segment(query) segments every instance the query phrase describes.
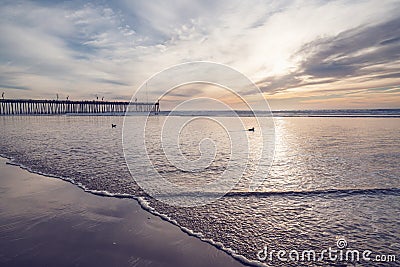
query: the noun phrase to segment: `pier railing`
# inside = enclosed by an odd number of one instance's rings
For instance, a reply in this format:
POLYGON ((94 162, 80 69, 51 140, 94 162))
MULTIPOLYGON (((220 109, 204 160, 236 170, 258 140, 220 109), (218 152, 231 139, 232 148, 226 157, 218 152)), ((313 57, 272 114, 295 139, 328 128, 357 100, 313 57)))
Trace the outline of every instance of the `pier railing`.
POLYGON ((123 113, 127 111, 132 112, 153 112, 157 114, 160 110, 159 102, 154 103, 144 102, 113 101, 100 101, 96 100, 92 101, 58 100, 44 100, 22 99, 0 99, 0 115, 25 115, 46 114, 50 115, 54 114, 83 113, 123 113))

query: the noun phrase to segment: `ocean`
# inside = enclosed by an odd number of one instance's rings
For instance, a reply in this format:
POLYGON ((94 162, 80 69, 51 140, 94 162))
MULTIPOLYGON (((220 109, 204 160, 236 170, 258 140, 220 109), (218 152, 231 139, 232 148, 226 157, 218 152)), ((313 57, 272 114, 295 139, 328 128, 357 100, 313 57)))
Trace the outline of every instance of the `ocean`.
MULTIPOLYGON (((262 141, 258 127, 252 132, 244 131, 257 124, 254 117, 247 113, 239 114, 243 125, 238 126, 237 119, 221 112, 185 113, 170 116, 166 113, 148 118, 146 135, 138 125, 142 125, 145 116, 122 116, 0 116, 0 155, 12 159, 13 163, 38 173, 67 180, 93 193, 110 196, 136 198, 144 208, 179 226, 185 231, 224 250, 236 258, 248 264, 274 266, 346 266, 345 260, 323 257, 318 261, 322 251, 332 249, 370 251, 370 257, 398 255, 400 248, 400 171, 399 167, 400 151, 400 110, 348 110, 344 111, 282 111, 274 113, 273 161, 263 161, 263 155, 259 148, 262 141), (140 154, 134 155, 135 148, 145 141, 148 157, 160 177, 185 189, 209 184, 215 181, 229 169, 229 175, 238 179, 227 194, 217 189, 205 192, 219 197, 200 206, 196 201, 196 195, 189 195, 188 199, 193 201, 194 205, 189 207, 173 206, 148 196, 149 192, 140 187, 134 178, 143 174, 143 167, 140 154), (168 120, 171 126, 186 126, 180 129, 178 141, 181 154, 172 153, 172 158, 164 154, 166 147, 157 137, 164 135, 160 131, 168 120), (205 168, 188 170, 175 166, 183 159, 194 161, 203 157, 206 161, 198 163, 205 168), (254 190, 249 188, 249 182, 257 170, 265 178, 260 186, 254 190), (292 260, 305 251, 316 251, 317 259, 292 260), (233 142, 235 133, 246 134, 248 149, 244 143, 233 142), (123 124, 132 126, 128 129, 133 138, 123 142, 123 124), (277 257, 278 250, 287 251, 283 257, 277 257), (211 158, 206 155, 210 150, 214 153, 211 158), (128 155, 129 169, 124 156, 128 155), (111 124, 117 124, 117 128, 111 128, 111 124), (344 246, 339 245, 339 241, 345 242, 344 246)), ((393 262, 373 262, 377 266, 395 266, 393 262)), ((360 258, 356 266, 368 266, 369 262, 360 258)), ((167 130, 165 139, 171 136, 167 130)), ((180 193, 192 193, 188 190, 180 193)))

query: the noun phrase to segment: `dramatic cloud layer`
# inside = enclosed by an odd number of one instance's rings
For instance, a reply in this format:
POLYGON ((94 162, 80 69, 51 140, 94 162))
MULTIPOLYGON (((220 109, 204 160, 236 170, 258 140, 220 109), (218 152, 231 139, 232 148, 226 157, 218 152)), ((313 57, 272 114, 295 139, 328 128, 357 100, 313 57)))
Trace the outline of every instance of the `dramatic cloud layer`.
MULTIPOLYGON (((213 61, 229 65, 244 73, 257 84, 275 109, 320 108, 359 108, 400 107, 400 2, 394 1, 230 1, 139 1, 119 0, 111 2, 101 1, 3 1, 0 13, 0 84, 7 97, 55 98, 56 93, 77 99, 103 96, 107 99, 129 99, 133 92, 151 75, 171 65, 196 60, 213 61)), ((184 92, 200 93, 200 88, 193 88, 184 92)), ((174 92, 177 97, 187 97, 186 93, 174 92)), ((150 99, 155 98, 150 91, 150 99)))

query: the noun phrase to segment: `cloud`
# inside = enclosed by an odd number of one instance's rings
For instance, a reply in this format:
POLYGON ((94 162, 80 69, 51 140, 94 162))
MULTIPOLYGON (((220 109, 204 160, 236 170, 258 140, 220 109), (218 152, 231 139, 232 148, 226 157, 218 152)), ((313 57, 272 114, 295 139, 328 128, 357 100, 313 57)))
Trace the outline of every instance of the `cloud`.
POLYGON ((393 78, 392 85, 399 84, 399 80, 400 62, 400 42, 392 36, 400 36, 400 18, 395 18, 391 20, 377 25, 359 27, 341 33, 335 36, 331 37, 320 38, 304 45, 295 55, 303 58, 298 67, 295 71, 283 76, 275 77, 270 77, 264 80, 258 82, 263 91, 273 93, 295 88, 326 85, 331 85, 336 82, 342 81, 348 79, 361 79, 360 84, 366 84, 372 80, 386 79, 393 78))
POLYGON ((106 83, 114 85, 129 86, 129 84, 125 83, 120 81, 107 79, 102 78, 98 78, 93 80, 96 82, 102 83, 106 83))
POLYGON ((5 84, 0 84, 0 87, 5 89, 9 89, 24 90, 30 90, 30 88, 22 86, 16 86, 5 84))
MULTIPOLYGON (((174 64, 198 60, 214 61, 232 66, 251 78, 268 94, 293 97, 297 94, 309 95, 311 90, 319 94, 332 90, 341 90, 347 87, 351 89, 388 86, 398 83, 399 73, 399 24, 400 5, 398 1, 290 1, 239 0, 205 1, 140 1, 120 0, 104 2, 95 0, 88 3, 79 0, 69 1, 21 1, 5 1, 0 12, 0 84, 6 84, 10 88, 30 88, 29 92, 13 91, 14 97, 44 97, 60 91, 77 98, 84 98, 100 92, 107 92, 110 97, 130 99, 133 92, 148 78, 155 73, 174 64)), ((149 92, 150 98, 159 98, 153 92, 149 92)), ((187 96, 197 93, 188 91, 187 96)))
POLYGON ((389 39, 393 36, 400 36, 400 17, 393 20, 374 26, 367 27, 362 29, 357 29, 344 32, 333 38, 327 38, 313 42, 307 45, 304 50, 316 51, 302 63, 301 68, 303 71, 303 75, 310 75, 314 77, 321 78, 331 77, 340 78, 357 75, 371 75, 375 73, 385 72, 389 70, 383 65, 390 63, 400 62, 400 42, 392 42, 387 40, 394 40, 395 38, 389 39))

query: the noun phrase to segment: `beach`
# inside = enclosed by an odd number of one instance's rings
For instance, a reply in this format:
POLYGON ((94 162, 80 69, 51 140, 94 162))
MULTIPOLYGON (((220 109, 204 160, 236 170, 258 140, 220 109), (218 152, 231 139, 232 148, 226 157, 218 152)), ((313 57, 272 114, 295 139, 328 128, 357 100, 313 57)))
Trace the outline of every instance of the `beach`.
POLYGON ((385 267, 400 266, 400 1, 134 1, 122 0, 14 1, 2 1, 0 12, 0 180, 0 267, 82 266, 87 267, 131 266, 182 267, 218 266, 289 267, 385 267))
MULTIPOLYGON (((323 258, 305 260, 295 259, 290 263, 278 258, 276 254, 264 259, 257 253, 267 247, 270 251, 315 251, 316 255, 329 248, 338 248, 338 240, 345 241, 349 249, 369 250, 373 255, 397 255, 399 248, 400 191, 398 162, 399 154, 399 121, 397 117, 366 117, 350 116, 317 117, 299 116, 274 118, 276 135, 274 161, 260 188, 255 191, 248 188, 256 169, 265 172, 269 170, 267 162, 259 161, 261 131, 269 128, 257 128, 255 132, 248 135, 248 144, 235 142, 237 155, 230 157, 230 138, 214 120, 222 121, 225 128, 238 126, 236 119, 216 113, 209 118, 199 118, 187 125, 179 134, 182 152, 194 159, 199 155, 198 144, 208 138, 215 141, 217 152, 211 165, 200 172, 184 171, 173 165, 160 146, 160 128, 167 120, 173 130, 194 116, 152 116, 147 119, 148 135, 145 139, 149 159, 159 175, 146 175, 142 172, 147 165, 140 163, 143 158, 134 151, 130 155, 124 154, 123 144, 136 149, 143 141, 143 131, 134 127, 144 121, 144 116, 129 116, 124 119, 132 124, 132 140, 122 140, 123 116, 4 116, 0 118, 1 139, 0 154, 32 172, 2 163, 0 171, 1 189, 0 217, 2 233, 0 262, 2 266, 95 266, 241 266, 236 258, 248 265, 279 266, 337 266, 331 259, 323 258), (186 194, 188 201, 198 201, 197 195, 190 195, 194 186, 214 181, 229 165, 232 178, 240 177, 243 152, 247 146, 252 149, 241 179, 229 193, 207 204, 189 207, 171 206, 148 195, 135 180, 145 177, 158 186, 163 178, 180 184, 183 194, 170 195, 177 198, 186 194)), ((247 128, 256 124, 252 117, 241 117, 247 128)), ((376 266, 392 266, 396 263, 391 260, 376 266)), ((367 261, 360 260, 358 266, 370 266, 367 261)), ((359 260, 343 260, 337 264, 352 263, 359 260)), ((206 196, 214 196, 210 190, 206 196)), ((176 135, 168 134, 171 139, 176 135)))
POLYGON ((7 160, 0 157, 0 266, 151 266, 244 266, 229 255, 213 246, 185 233, 181 229, 142 209, 136 200, 106 197, 90 194, 70 183, 59 179, 47 177, 29 172, 18 167, 6 164, 7 160))

